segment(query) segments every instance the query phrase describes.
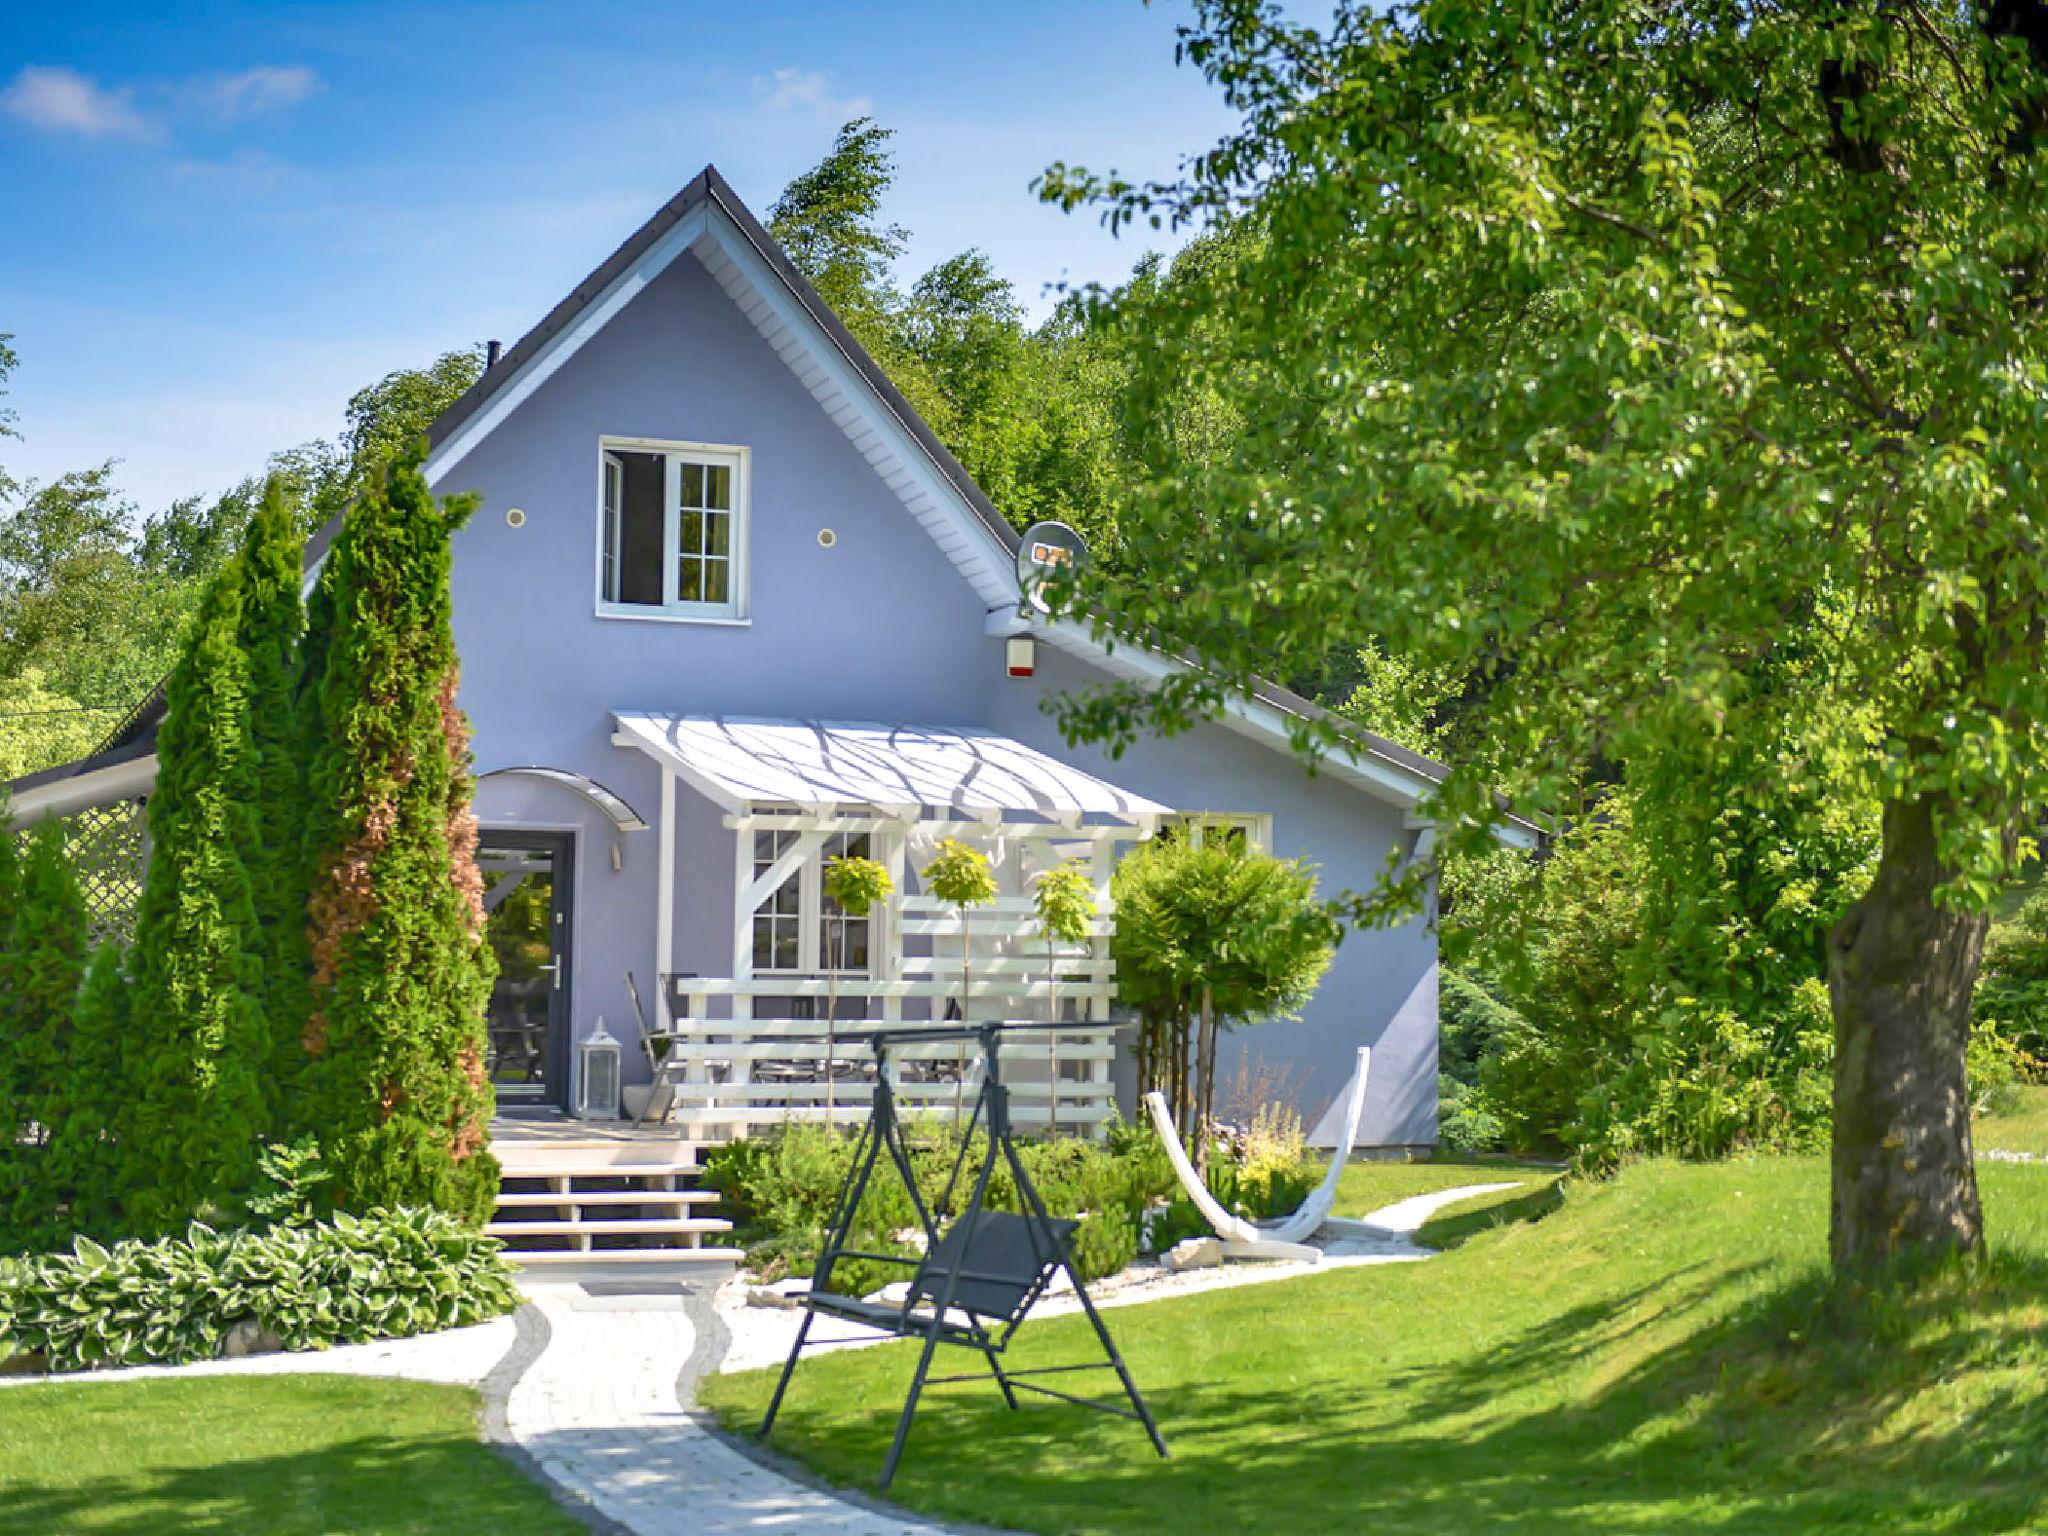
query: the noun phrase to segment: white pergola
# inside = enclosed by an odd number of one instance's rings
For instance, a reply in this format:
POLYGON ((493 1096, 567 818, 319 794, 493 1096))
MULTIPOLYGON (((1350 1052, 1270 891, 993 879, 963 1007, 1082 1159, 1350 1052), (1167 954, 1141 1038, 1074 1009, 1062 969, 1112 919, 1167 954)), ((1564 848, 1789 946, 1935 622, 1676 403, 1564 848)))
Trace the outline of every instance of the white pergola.
POLYGON ((614 743, 647 754, 661 769, 655 941, 662 1015, 686 1123, 710 1116, 735 1129, 814 1109, 810 1088, 772 1090, 751 1080, 751 1062, 819 1060, 824 1048, 774 1038, 815 1034, 816 1020, 758 1018, 755 999, 873 998, 883 1025, 938 1014, 956 997, 977 1017, 1052 1023, 1056 987, 1065 1064, 1087 1061, 1087 1115, 1099 1120, 1109 1113, 1107 1016, 1115 988, 1108 943, 1114 921, 1109 889, 1119 843, 1150 837, 1170 808, 999 734, 972 727, 615 712, 614 743), (836 834, 865 833, 895 884, 890 900, 871 917, 868 973, 864 978, 755 973, 751 922, 757 909, 836 834), (667 985, 672 969, 678 784, 710 799, 734 836, 732 973, 667 985), (1100 914, 1087 941, 1048 952, 1036 929, 1030 879, 1054 863, 1077 858, 1089 869, 1100 914), (967 919, 929 895, 912 894, 914 871, 941 837, 972 843, 989 854, 1001 894, 967 919), (794 833, 772 864, 756 874, 753 832, 794 833))

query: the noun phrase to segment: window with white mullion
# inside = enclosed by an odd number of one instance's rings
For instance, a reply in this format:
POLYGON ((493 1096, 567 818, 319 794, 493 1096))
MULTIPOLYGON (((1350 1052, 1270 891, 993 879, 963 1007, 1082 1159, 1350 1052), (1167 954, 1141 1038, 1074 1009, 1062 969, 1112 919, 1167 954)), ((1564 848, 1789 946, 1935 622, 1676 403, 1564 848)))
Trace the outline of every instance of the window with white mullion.
POLYGON ((601 453, 598 608, 606 616, 732 621, 745 618, 748 491, 748 450, 607 438, 601 453))
MULTIPOLYGON (((756 973, 802 974, 805 969, 805 936, 804 868, 798 869, 764 900, 752 914, 754 969, 756 973)), ((767 872, 794 843, 798 834, 785 831, 756 831, 754 837, 753 870, 756 879, 767 872)))

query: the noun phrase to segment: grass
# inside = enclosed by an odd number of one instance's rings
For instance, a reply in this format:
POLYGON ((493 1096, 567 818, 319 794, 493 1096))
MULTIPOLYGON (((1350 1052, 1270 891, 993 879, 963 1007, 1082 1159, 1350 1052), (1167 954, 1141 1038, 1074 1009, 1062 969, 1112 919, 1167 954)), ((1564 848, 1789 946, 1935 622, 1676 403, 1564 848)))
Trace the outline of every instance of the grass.
POLYGON ((1547 1213, 1554 1203, 1560 1172, 1556 1166, 1492 1158, 1445 1156, 1421 1163, 1350 1161, 1340 1179, 1334 1210, 1338 1216, 1358 1217, 1411 1197, 1469 1185, 1508 1184, 1514 1187, 1461 1201, 1436 1213, 1416 1233, 1417 1241, 1428 1247, 1449 1247, 1490 1226, 1547 1213))
POLYGON ((23 1385, 0 1391, 0 1530, 25 1533, 262 1533, 266 1536, 439 1536, 446 1532, 489 1531, 495 1536, 579 1536, 584 1530, 512 1464, 480 1441, 478 1395, 466 1388, 332 1376, 290 1375, 23 1385))
POLYGON ((2018 1089, 2022 1106, 2017 1113, 1979 1119, 1973 1127, 1973 1138, 1978 1149, 2032 1153, 2048 1157, 2048 1086, 2031 1086, 2018 1089))
MULTIPOLYGON (((1036 1532, 1287 1532, 1352 1529, 1390 1533, 1665 1533, 1669 1536, 1838 1532, 1972 1533, 2048 1529, 2048 1176, 2039 1168, 1987 1164, 1982 1184, 1997 1249, 1990 1260, 1851 1307, 1825 1281, 1826 1166, 1818 1159, 1775 1159, 1711 1166, 1645 1163, 1609 1184, 1534 1185, 1509 1199, 1554 1205, 1546 1219, 1480 1229, 1429 1263, 1344 1270, 1115 1310, 1107 1316, 1174 1449, 1173 1461, 1158 1462, 1130 1423, 1049 1403, 1010 1413, 983 1382, 935 1388, 919 1417, 891 1497, 918 1510, 1036 1532)), ((913 1362, 902 1345, 819 1357, 801 1367, 774 1439, 831 1480, 873 1486, 913 1362)), ((1028 1324, 1013 1351, 1020 1366, 1088 1359, 1079 1319, 1028 1324)), ((705 1382, 704 1398, 735 1427, 756 1424, 772 1380, 755 1372, 705 1382)), ((1362 1171, 1369 1182, 1428 1179, 1427 1166, 1362 1171)))

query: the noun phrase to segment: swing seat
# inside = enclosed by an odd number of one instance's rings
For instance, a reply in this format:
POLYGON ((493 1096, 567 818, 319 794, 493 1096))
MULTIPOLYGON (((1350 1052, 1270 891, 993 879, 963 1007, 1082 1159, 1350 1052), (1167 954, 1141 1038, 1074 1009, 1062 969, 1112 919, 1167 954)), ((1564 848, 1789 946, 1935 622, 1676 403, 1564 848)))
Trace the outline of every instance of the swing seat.
POLYGON ((954 1276, 951 1309, 977 1319, 973 1324, 948 1317, 940 1321, 939 1336, 946 1341, 981 1348, 992 1342, 999 1349, 1008 1339, 991 1340, 977 1322, 985 1320, 1013 1329, 1048 1285, 1078 1222, 1054 1218, 1040 1224, 1014 1213, 982 1211, 976 1220, 956 1220, 919 1266, 903 1302, 876 1302, 824 1292, 808 1292, 803 1305, 811 1310, 900 1336, 926 1336, 949 1279, 954 1276))

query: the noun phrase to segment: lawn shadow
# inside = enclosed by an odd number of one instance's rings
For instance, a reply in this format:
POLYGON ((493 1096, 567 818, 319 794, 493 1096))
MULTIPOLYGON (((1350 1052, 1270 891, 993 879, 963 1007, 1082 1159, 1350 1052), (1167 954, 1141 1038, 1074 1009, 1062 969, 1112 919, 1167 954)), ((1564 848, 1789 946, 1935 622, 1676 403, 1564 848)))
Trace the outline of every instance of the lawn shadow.
POLYGON ((1425 1221, 1415 1234, 1416 1240, 1424 1246, 1440 1250, 1447 1250, 1460 1246, 1474 1236, 1498 1227, 1539 1221, 1561 1209, 1565 1202, 1562 1177, 1551 1179, 1531 1190, 1461 1213, 1454 1207, 1425 1221))
MULTIPOLYGON (((2048 1297, 2048 1263, 2006 1255, 1974 1272, 1878 1297, 1848 1297, 1821 1273, 1769 1287, 1724 1313, 1728 1294, 1757 1286, 1764 1267, 1702 1264, 1546 1319, 1480 1354, 1351 1380, 1317 1373, 1315 1360, 1281 1358, 1148 1390, 1177 1459, 1158 1463, 1131 1426, 1053 1407, 1008 1413, 992 1393, 959 1389, 934 1395, 919 1417, 896 1493, 920 1509, 1043 1531, 1287 1532, 1344 1528, 1394 1532, 1661 1533, 1678 1536, 1846 1531, 2004 1532, 2026 1529, 2048 1512, 2048 1352, 2039 1327, 2015 1329, 2011 1313, 2048 1297), (1556 1383, 1592 1373, 1560 1406, 1556 1383), (1967 1370, 1976 1384, 1966 1399, 1946 1391, 1967 1370)), ((859 1405, 792 1402, 785 1448, 806 1442, 825 1473, 869 1489, 895 1418, 880 1386, 859 1405)), ((1128 1348, 1141 1383, 1171 1375, 1147 1364, 1151 1330, 1133 1329, 1128 1348)))
POLYGON ((159 1536, 178 1531, 244 1532, 275 1536, 387 1536, 391 1533, 492 1532, 496 1536, 563 1536, 581 1529, 503 1455, 479 1441, 442 1436, 413 1438, 367 1435, 276 1456, 225 1456, 211 1465, 141 1466, 115 1473, 79 1475, 70 1469, 27 1486, 20 1478, 0 1482, 0 1529, 12 1534, 92 1532, 96 1536, 159 1536))

